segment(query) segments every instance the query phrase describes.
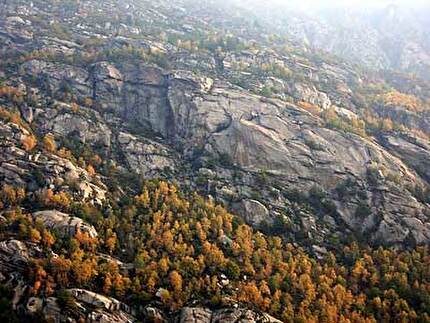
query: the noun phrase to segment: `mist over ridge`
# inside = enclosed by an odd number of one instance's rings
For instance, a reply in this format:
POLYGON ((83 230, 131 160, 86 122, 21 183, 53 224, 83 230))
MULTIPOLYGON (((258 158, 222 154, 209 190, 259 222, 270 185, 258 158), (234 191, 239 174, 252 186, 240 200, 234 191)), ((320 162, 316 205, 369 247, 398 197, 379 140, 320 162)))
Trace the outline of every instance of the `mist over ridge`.
POLYGON ((234 0, 227 5, 235 5, 238 11, 243 10, 250 12, 261 25, 276 33, 284 35, 309 47, 325 51, 366 67, 379 70, 392 69, 415 74, 428 79, 430 68, 430 3, 426 1, 320 1, 309 0, 301 1, 290 1, 234 0))

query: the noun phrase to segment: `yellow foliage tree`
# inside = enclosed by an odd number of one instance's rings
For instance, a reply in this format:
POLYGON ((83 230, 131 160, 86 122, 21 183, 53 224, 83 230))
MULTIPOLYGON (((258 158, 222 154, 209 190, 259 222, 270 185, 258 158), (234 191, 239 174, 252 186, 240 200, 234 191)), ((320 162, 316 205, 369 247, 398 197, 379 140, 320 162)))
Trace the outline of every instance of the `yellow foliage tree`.
POLYGON ((43 146, 45 150, 52 153, 56 151, 56 145, 55 140, 53 135, 48 134, 44 136, 43 141, 43 146))
POLYGON ((409 110, 417 112, 421 112, 425 110, 422 104, 418 98, 414 96, 399 92, 394 90, 386 93, 382 95, 382 100, 385 105, 390 106, 398 106, 403 107, 409 110))
POLYGON ((21 143, 23 147, 26 151, 30 151, 34 149, 34 148, 37 144, 37 140, 35 136, 31 134, 25 136, 21 139, 21 143))
POLYGON ((392 131, 393 129, 393 123, 391 119, 387 118, 386 118, 382 120, 381 125, 381 129, 384 131, 392 131))

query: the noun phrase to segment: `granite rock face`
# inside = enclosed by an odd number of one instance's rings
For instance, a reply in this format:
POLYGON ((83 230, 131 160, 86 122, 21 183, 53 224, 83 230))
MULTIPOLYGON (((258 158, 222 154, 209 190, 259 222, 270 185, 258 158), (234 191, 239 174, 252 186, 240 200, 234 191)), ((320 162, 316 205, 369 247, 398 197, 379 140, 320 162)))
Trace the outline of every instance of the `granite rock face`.
POLYGON ((126 160, 129 167, 139 174, 142 174, 148 177, 155 177, 163 171, 168 170, 172 170, 176 168, 177 160, 175 157, 177 153, 167 146, 154 141, 139 137, 134 136, 128 133, 120 132, 117 138, 120 148, 124 154, 126 160))
MULTIPOLYGON (((221 185, 220 178, 229 183, 230 191, 235 192, 234 203, 243 199, 243 207, 238 210, 249 223, 256 226, 263 221, 271 223, 280 211, 266 205, 281 205, 285 203, 266 193, 256 210, 247 206, 253 195, 248 189, 254 185, 260 172, 264 172, 270 181, 281 182, 280 190, 297 189, 306 192, 315 186, 320 187, 334 202, 336 220, 322 221, 322 227, 315 227, 314 235, 323 242, 325 233, 335 230, 341 232, 346 230, 362 234, 371 233, 371 241, 384 241, 391 244, 401 244, 412 236, 417 243, 428 241, 429 206, 418 201, 407 188, 413 185, 427 184, 426 164, 428 149, 411 144, 402 143, 402 149, 388 149, 398 138, 379 142, 352 134, 325 128, 323 121, 294 105, 277 100, 263 98, 245 91, 224 81, 216 81, 188 72, 163 69, 142 64, 100 62, 92 66, 89 70, 43 62, 29 61, 22 68, 34 78, 44 79, 49 85, 49 93, 61 92, 59 79, 65 80, 80 101, 90 96, 99 111, 91 125, 82 115, 58 113, 45 128, 66 137, 73 130, 83 142, 102 143, 107 147, 115 146, 121 151, 129 168, 138 173, 152 177, 163 172, 175 173, 186 164, 203 164, 210 159, 222 161, 224 170, 218 168, 218 182, 212 180, 212 188, 221 185), (336 188, 349 180, 353 180, 364 194, 347 199, 339 198, 336 188), (247 180, 232 181, 230 167, 236 167, 247 180), (423 156, 412 161, 407 157, 419 152, 423 156), (366 214, 357 211, 361 205, 368 205, 366 214), (131 134, 128 129, 141 129, 139 134, 131 134), (369 178, 369 172, 382 175, 376 178, 369 178), (112 127, 124 129, 113 135, 112 127), (417 229, 417 221, 423 222, 423 229, 417 229), (396 177, 396 186, 391 182, 396 177), (178 160, 185 161, 179 165, 178 160)), ((295 89, 303 99, 327 109, 331 104, 330 100, 316 90, 297 83, 295 89)), ((179 177, 195 176, 193 172, 187 174, 182 172, 179 177)), ((300 218, 297 213, 290 220, 296 223, 300 218)))
POLYGON ((398 156, 400 158, 410 167, 414 169, 428 182, 430 181, 430 144, 425 140, 404 134, 402 136, 388 135, 383 136, 380 141, 383 146, 394 155, 398 156))

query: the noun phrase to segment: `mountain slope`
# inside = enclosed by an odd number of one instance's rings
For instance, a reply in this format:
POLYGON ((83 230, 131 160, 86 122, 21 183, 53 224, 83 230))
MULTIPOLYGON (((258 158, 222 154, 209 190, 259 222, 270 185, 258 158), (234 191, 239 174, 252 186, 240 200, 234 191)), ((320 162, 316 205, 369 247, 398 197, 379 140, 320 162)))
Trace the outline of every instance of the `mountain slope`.
POLYGON ((22 316, 41 312, 58 320, 99 317, 109 320, 159 319, 206 320, 246 315, 257 322, 262 310, 284 321, 291 319, 318 320, 331 315, 366 320, 427 318, 427 312, 416 305, 427 296, 426 249, 430 239, 429 172, 429 82, 399 73, 370 73, 339 59, 304 49, 302 44, 284 39, 237 8, 212 3, 207 6, 187 1, 112 1, 2 2, 0 84, 2 215, 2 272, 9 279, 17 270, 21 274, 10 281, 17 299, 13 305, 22 316), (395 251, 383 250, 387 257, 380 259, 379 251, 361 248, 351 242, 377 247, 418 248, 397 257, 395 251), (406 286, 390 291, 391 281, 384 268, 387 263, 397 263, 388 273, 400 281, 407 272, 406 286), (378 297, 398 308, 406 301, 407 311, 388 313, 376 305, 378 297), (216 309, 239 305, 255 310, 236 309, 230 315, 216 309), (336 300, 327 288, 345 292, 345 301, 336 300), (7 262, 16 249, 22 256, 9 268, 7 262), (319 277, 335 274, 325 286, 319 277), (61 316, 54 305, 71 310, 61 316), (368 285, 356 286, 361 274, 368 285), (182 308, 206 305, 210 310, 182 308), (232 215, 215 203, 221 203, 238 217, 232 215), (411 267, 410 271, 398 264, 400 260, 411 267), (419 295, 412 293, 414 288, 422 288, 419 295), (365 262, 367 273, 359 272, 365 262), (330 307, 318 302, 325 298, 330 307), (106 300, 102 294, 118 298, 106 300), (291 261, 291 252, 299 256, 291 261), (419 253, 418 261, 410 258, 419 253), (208 201, 191 193, 197 192, 208 201))

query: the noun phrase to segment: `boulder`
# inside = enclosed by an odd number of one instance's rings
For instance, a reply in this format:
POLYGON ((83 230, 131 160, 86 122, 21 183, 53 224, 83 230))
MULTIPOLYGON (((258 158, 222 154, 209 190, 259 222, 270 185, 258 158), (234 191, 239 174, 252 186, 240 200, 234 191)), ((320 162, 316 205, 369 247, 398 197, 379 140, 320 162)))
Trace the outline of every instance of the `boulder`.
POLYGON ((256 323, 260 322, 275 323, 281 323, 281 321, 276 319, 269 315, 265 313, 257 313, 250 310, 244 309, 225 309, 223 310, 214 311, 211 322, 215 323, 230 322, 237 322, 256 323))
POLYGON ((267 208, 260 202, 255 200, 247 199, 240 203, 241 207, 238 210, 239 214, 241 214, 247 223, 251 225, 256 227, 264 221, 270 221, 269 212, 267 208))
POLYGON ((145 322, 156 323, 162 323, 167 322, 165 318, 164 313, 159 309, 155 307, 151 306, 148 306, 143 309, 143 315, 145 322))
POLYGON ((121 309, 121 302, 113 298, 108 297, 88 290, 75 288, 76 289, 70 289, 68 290, 74 298, 78 301, 100 309, 112 311, 116 311, 121 309))
POLYGON ((255 323, 259 322, 278 323, 282 322, 278 320, 265 313, 257 313, 250 310, 233 308, 224 309, 213 311, 205 308, 199 307, 184 307, 181 311, 179 318, 179 323, 211 323, 234 322, 242 322, 255 323))
POLYGON ((89 314, 87 318, 87 322, 96 323, 130 323, 137 322, 136 318, 122 311, 118 311, 114 312, 102 310, 95 310, 90 313, 89 314))
POLYGON ((180 319, 179 322, 182 323, 211 323, 212 321, 212 313, 213 312, 208 309, 202 308, 196 307, 198 308, 184 307, 181 311, 180 315, 180 319))
POLYGON ((33 315, 41 311, 43 307, 43 300, 39 298, 35 297, 30 297, 27 302, 26 307, 26 309, 29 314, 33 314, 33 315))
POLYGON ((93 226, 87 223, 81 219, 55 210, 47 210, 33 213, 32 216, 35 221, 41 221, 49 229, 53 229, 66 236, 74 236, 78 230, 82 232, 88 233, 91 238, 95 238, 98 236, 97 232, 93 226))
POLYGON ((13 239, 9 239, 0 242, 0 268, 2 273, 9 272, 17 272, 25 270, 28 263, 30 259, 30 252, 25 242, 13 239))
POLYGON ((296 100, 303 101, 319 106, 321 109, 325 110, 331 106, 331 102, 327 94, 319 91, 313 86, 302 83, 293 83, 291 87, 291 94, 296 100))

